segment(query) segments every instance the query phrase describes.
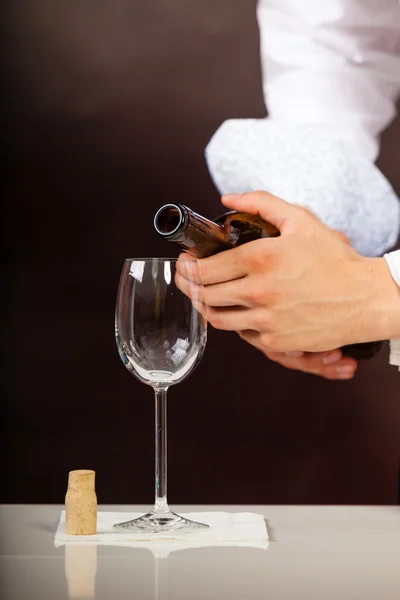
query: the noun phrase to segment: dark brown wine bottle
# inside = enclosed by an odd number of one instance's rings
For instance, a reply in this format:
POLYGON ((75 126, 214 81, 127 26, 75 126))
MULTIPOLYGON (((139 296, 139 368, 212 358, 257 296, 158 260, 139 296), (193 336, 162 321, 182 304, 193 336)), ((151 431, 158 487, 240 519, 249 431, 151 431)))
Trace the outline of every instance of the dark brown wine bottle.
MULTIPOLYGON (((184 205, 178 204, 166 204, 159 209, 154 218, 154 226, 156 231, 162 238, 179 246, 191 255, 197 258, 203 258, 241 245, 248 242, 263 238, 278 237, 280 234, 279 230, 269 223, 256 216, 232 211, 223 214, 214 220, 210 220, 196 213, 184 205)), ((383 342, 374 342, 351 344, 342 348, 343 354, 361 362, 371 358, 382 348, 383 342)))
POLYGON ((276 237, 280 235, 279 231, 274 226, 263 221, 258 217, 242 213, 230 212, 226 213, 212 221, 194 212, 186 206, 178 204, 166 204, 159 209, 154 218, 154 226, 158 234, 165 239, 178 245, 191 255, 198 258, 203 258, 263 237, 276 237))

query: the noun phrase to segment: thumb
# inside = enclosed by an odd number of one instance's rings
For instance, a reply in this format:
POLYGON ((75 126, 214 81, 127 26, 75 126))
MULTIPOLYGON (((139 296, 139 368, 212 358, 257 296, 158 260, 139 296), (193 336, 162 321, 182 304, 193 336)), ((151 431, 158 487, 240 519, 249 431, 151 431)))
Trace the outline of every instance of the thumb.
POLYGON ((264 191, 257 191, 241 194, 225 194, 220 201, 229 209, 254 215, 258 215, 264 220, 269 222, 281 231, 284 227, 287 221, 297 219, 300 215, 302 209, 264 191))

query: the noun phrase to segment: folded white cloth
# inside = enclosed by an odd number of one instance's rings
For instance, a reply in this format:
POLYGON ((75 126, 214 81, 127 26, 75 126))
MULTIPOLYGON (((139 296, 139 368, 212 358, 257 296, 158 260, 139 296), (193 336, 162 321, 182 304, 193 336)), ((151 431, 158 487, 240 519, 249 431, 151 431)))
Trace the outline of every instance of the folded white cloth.
POLYGON ((90 544, 137 547, 143 548, 173 550, 212 546, 242 546, 264 549, 268 549, 268 535, 264 515, 254 513, 196 512, 181 515, 192 520, 208 524, 210 528, 190 531, 151 534, 147 535, 130 532, 120 532, 113 529, 114 524, 142 516, 137 513, 115 512, 98 512, 97 519, 97 534, 88 536, 73 536, 65 533, 65 511, 62 510, 54 541, 56 547, 68 544, 86 545, 90 544))

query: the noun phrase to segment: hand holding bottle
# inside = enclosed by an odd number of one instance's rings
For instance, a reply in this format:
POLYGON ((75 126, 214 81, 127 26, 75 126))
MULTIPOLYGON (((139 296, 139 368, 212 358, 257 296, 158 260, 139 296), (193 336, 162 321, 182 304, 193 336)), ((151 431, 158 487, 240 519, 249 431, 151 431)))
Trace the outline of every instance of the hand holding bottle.
MULTIPOLYGON (((356 367, 356 362, 331 351, 344 345, 371 341, 396 336, 393 326, 399 306, 399 293, 383 259, 373 259, 360 256, 334 231, 320 222, 312 213, 300 207, 292 205, 265 192, 254 192, 237 196, 229 195, 223 198, 223 204, 232 210, 258 215, 278 228, 281 236, 273 239, 260 239, 198 261, 202 282, 206 285, 207 317, 212 326, 220 329, 238 331, 241 337, 268 355, 289 367, 305 370, 333 378, 338 367, 349 367, 347 371, 343 370, 340 378, 352 376, 356 367), (340 362, 330 364, 328 372, 321 370, 327 350, 331 361, 336 357, 340 362), (324 352, 321 356, 296 354, 303 352, 324 352), (287 351, 296 355, 282 357, 287 351)), ((188 283, 181 279, 179 285, 190 294, 188 283)))

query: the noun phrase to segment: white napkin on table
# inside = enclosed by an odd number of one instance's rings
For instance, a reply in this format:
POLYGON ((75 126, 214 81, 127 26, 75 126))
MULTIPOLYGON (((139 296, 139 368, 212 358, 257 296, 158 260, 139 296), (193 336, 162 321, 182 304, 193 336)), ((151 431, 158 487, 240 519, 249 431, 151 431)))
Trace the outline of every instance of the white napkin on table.
POLYGON ((268 535, 264 515, 254 513, 196 512, 183 514, 182 516, 195 521, 208 524, 210 528, 190 531, 151 534, 147 535, 130 532, 120 532, 113 529, 114 524, 130 520, 142 516, 138 513, 114 512, 97 512, 97 534, 88 536, 76 536, 65 534, 65 511, 62 510, 54 541, 56 547, 68 544, 86 545, 90 544, 114 546, 126 546, 140 548, 175 550, 211 546, 239 546, 268 549, 268 535))

